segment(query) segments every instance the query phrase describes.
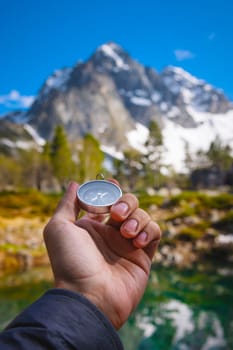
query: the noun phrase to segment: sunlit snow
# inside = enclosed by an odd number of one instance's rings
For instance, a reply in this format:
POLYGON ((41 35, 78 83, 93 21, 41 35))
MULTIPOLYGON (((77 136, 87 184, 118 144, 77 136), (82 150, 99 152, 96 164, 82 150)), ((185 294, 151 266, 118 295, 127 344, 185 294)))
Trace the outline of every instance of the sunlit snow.
POLYGON ((35 129, 31 126, 29 124, 25 124, 24 127, 24 128, 32 137, 38 145, 43 146, 45 144, 45 140, 39 136, 35 129))
MULTIPOLYGON (((174 74, 175 78, 176 81, 179 82, 184 81, 190 86, 202 84, 206 83, 204 81, 197 78, 193 76, 189 73, 180 67, 168 66, 165 70, 166 73, 171 72, 174 74)), ((167 83, 169 83, 168 80, 167 83)))
POLYGON ((18 148, 26 150, 31 149, 29 148, 33 147, 33 142, 29 141, 24 141, 18 140, 14 142, 7 138, 2 138, 0 141, 1 144, 11 148, 18 148))
POLYGON ((46 81, 45 86, 43 89, 43 94, 46 95, 51 89, 55 89, 63 91, 65 84, 69 78, 72 70, 71 68, 67 68, 60 70, 56 70, 46 81))
POLYGON ((123 60, 114 50, 114 49, 112 45, 104 44, 98 49, 105 53, 105 55, 111 57, 114 61, 117 67, 124 70, 128 70, 129 68, 129 67, 123 60))
POLYGON ((218 137, 233 149, 233 110, 223 115, 219 114, 203 113, 194 111, 189 108, 189 111, 193 117, 200 124, 195 128, 185 128, 175 123, 171 120, 166 119, 164 127, 162 131, 166 152, 164 156, 165 163, 175 166, 173 167, 178 171, 184 171, 185 145, 188 144, 190 152, 194 154, 199 150, 207 151, 211 143, 218 137))
POLYGON ((149 106, 153 103, 148 99, 142 97, 134 96, 130 98, 130 102, 137 105, 142 106, 149 106))
POLYGON ((162 102, 161 104, 160 102, 160 110, 164 112, 166 112, 168 110, 168 106, 166 102, 162 102))
POLYGON ((149 132, 147 128, 141 124, 140 123, 136 123, 136 129, 133 130, 127 133, 127 138, 130 145, 137 150, 143 153, 145 153, 145 147, 144 145, 148 137, 149 132))
POLYGON ((180 112, 178 108, 175 106, 173 106, 169 111, 167 114, 168 117, 170 118, 174 118, 178 116, 179 116, 180 112))
POLYGON ((114 158, 121 160, 124 158, 123 155, 123 153, 119 151, 118 152, 114 146, 111 146, 101 145, 101 150, 105 153, 114 158))
POLYGON ((155 103, 159 102, 161 98, 161 94, 159 92, 155 91, 154 91, 151 96, 151 100, 155 103))

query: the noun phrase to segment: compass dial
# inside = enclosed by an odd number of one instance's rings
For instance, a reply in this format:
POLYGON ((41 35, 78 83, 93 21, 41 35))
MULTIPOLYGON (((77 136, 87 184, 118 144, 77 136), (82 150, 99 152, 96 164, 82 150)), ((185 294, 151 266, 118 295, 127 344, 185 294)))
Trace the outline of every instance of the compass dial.
POLYGON ((80 186, 77 192, 77 195, 80 202, 81 207, 86 210, 93 213, 105 213, 109 211, 110 206, 114 204, 122 195, 122 192, 119 186, 111 182, 103 180, 96 180, 87 182, 80 186))

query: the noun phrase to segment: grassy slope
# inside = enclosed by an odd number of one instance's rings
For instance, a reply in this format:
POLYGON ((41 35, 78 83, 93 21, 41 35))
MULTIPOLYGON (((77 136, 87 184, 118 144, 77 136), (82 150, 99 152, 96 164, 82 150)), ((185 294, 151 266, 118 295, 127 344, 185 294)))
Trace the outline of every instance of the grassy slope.
MULTIPOLYGON (((178 195, 169 197, 157 196, 150 196, 140 193, 139 198, 141 207, 149 211, 154 220, 158 221, 163 232, 163 238, 160 246, 168 245, 171 246, 182 245, 187 242, 192 245, 192 250, 196 250, 197 242, 207 243, 208 250, 214 249, 213 241, 220 234, 229 234, 233 233, 233 194, 221 193, 214 195, 209 195, 198 192, 184 192, 178 195)), ((1 270, 7 270, 30 267, 30 266, 43 264, 47 262, 47 258, 42 236, 43 228, 48 219, 52 214, 61 196, 56 194, 45 194, 35 191, 27 191, 25 192, 4 192, 0 193, 0 264, 1 270)))

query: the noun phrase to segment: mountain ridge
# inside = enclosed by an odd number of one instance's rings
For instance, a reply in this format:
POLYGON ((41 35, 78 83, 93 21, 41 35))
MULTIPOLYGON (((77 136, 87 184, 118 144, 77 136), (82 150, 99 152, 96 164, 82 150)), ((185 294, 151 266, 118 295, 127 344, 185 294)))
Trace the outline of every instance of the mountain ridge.
POLYGON ((184 161, 184 149, 186 143, 190 144, 190 148, 194 153, 199 147, 205 150, 218 135, 223 142, 227 142, 233 149, 233 140, 229 133, 233 133, 233 105, 225 96, 223 92, 204 81, 193 76, 181 68, 168 66, 160 74, 153 68, 144 66, 131 57, 122 47, 113 42, 102 44, 85 62, 79 62, 72 68, 64 68, 56 71, 49 76, 39 91, 38 95, 31 107, 28 111, 22 114, 23 119, 28 121, 29 125, 34 128, 39 135, 45 139, 51 139, 55 125, 63 124, 70 139, 76 139, 90 132, 98 139, 104 149, 113 149, 122 152, 128 147, 133 147, 139 149, 143 147, 146 131, 142 132, 142 127, 147 128, 152 120, 156 121, 162 129, 166 150, 165 162, 169 163, 181 171, 184 161), (175 149, 180 155, 178 160, 173 154, 175 149))

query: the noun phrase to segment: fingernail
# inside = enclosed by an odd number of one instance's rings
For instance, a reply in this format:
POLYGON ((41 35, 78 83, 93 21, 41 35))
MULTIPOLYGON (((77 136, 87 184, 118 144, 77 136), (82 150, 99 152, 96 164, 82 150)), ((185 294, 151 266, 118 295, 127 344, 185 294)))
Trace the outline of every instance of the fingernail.
POLYGON ((113 207, 115 212, 117 211, 118 215, 122 216, 126 215, 129 209, 128 204, 125 203, 125 202, 122 202, 118 203, 113 207))
POLYGON ((126 222, 124 226, 124 230, 126 230, 128 232, 135 232, 137 228, 138 224, 137 220, 133 219, 130 219, 130 220, 126 222))
POLYGON ((147 239, 147 233, 144 231, 143 231, 137 236, 136 240, 137 238, 137 241, 144 243, 147 239))

